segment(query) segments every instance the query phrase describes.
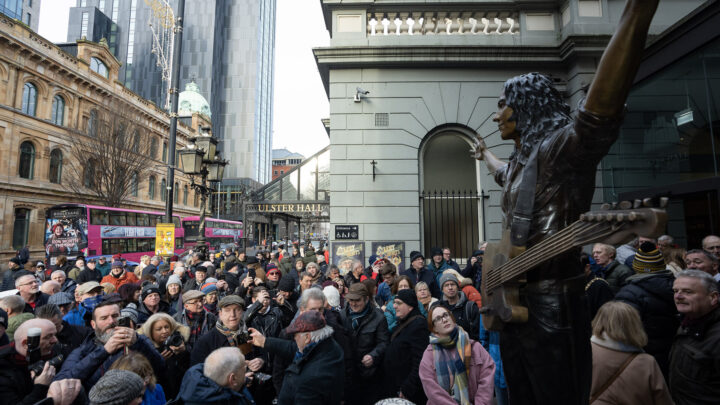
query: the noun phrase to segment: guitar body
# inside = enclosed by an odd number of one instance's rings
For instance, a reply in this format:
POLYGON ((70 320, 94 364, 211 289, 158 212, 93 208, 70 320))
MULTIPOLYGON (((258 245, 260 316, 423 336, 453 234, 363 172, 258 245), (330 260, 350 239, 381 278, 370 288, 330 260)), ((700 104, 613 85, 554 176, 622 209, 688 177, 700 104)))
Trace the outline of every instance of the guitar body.
POLYGON ((524 250, 511 246, 509 231, 505 231, 499 244, 487 244, 484 256, 481 292, 483 299, 482 318, 483 326, 488 330, 498 331, 502 329, 505 323, 516 322, 526 322, 528 317, 528 309, 520 304, 520 298, 519 289, 522 283, 518 280, 513 280, 489 289, 485 281, 494 274, 493 269, 497 269, 524 250))

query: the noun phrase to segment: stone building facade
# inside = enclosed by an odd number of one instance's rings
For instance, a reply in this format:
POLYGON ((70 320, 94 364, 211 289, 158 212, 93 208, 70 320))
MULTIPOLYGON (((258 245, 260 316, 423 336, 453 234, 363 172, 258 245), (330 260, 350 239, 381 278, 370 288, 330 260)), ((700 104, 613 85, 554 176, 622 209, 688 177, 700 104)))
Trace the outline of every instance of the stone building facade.
MULTIPOLYGON (((161 184, 166 175, 167 148, 158 146, 166 144, 169 132, 169 116, 153 104, 124 87, 118 79, 120 64, 106 46, 87 41, 77 41, 76 56, 65 52, 24 25, 0 15, 0 259, 4 260, 14 255, 23 240, 29 245, 32 257, 36 259, 44 256, 43 242, 45 209, 53 205, 70 202, 97 203, 90 198, 79 199, 67 185, 69 172, 62 170, 62 162, 86 157, 72 156, 71 137, 85 136, 91 114, 98 109, 103 110, 112 102, 118 101, 128 109, 127 113, 138 116, 142 132, 157 143, 156 156, 147 156, 147 163, 151 168, 146 178, 139 179, 137 197, 129 197, 123 204, 125 208, 159 211, 164 211, 165 204, 161 184)), ((181 216, 198 215, 199 207, 198 198, 190 186, 190 179, 177 170, 176 181, 180 191, 174 204, 175 212, 181 216)), ((188 142, 188 138, 197 135, 201 126, 210 126, 209 118, 196 113, 191 120, 193 127, 182 124, 178 127, 177 147, 182 149, 188 142)))
MULTIPOLYGON (((513 76, 535 71, 550 75, 574 111, 584 95, 583 88, 591 82, 599 59, 619 20, 625 1, 618 0, 444 1, 359 0, 355 1, 322 0, 322 10, 331 38, 330 46, 313 50, 330 103, 330 196, 331 240, 335 225, 359 225, 358 240, 365 243, 366 257, 374 241, 404 241, 406 259, 414 249, 427 254, 431 246, 449 246, 457 258, 467 258, 482 240, 498 240, 501 235, 500 191, 484 164, 469 157, 473 137, 482 136, 495 155, 506 160, 514 148, 501 140, 492 118, 504 81, 513 76)), ((703 0, 668 0, 661 3, 650 30, 651 37, 660 33, 702 4, 703 0)), ((602 176, 598 176, 594 202, 601 202, 603 193, 602 176)))

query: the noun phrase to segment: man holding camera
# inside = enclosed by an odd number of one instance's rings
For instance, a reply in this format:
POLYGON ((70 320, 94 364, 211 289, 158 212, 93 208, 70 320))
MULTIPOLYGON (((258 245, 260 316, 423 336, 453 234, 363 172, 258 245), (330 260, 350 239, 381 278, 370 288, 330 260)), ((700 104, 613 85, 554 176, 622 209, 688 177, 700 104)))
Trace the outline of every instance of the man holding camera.
POLYGON ((99 380, 104 370, 108 370, 115 360, 124 354, 124 348, 138 352, 145 356, 153 366, 155 374, 159 376, 165 365, 164 360, 146 336, 139 335, 120 319, 120 309, 117 303, 108 301, 103 301, 96 306, 92 314, 91 326, 95 331, 88 336, 80 347, 72 351, 64 363, 62 368, 55 379, 74 378, 81 380, 87 391, 99 380))
POLYGON ((65 380, 53 382, 56 369, 54 365, 62 359, 53 358, 53 347, 57 342, 55 325, 46 319, 35 319, 27 321, 20 326, 15 333, 15 342, 0 349, 0 405, 33 404, 48 397, 52 398, 55 405, 68 404, 72 402, 80 391, 81 387, 79 380, 65 380))

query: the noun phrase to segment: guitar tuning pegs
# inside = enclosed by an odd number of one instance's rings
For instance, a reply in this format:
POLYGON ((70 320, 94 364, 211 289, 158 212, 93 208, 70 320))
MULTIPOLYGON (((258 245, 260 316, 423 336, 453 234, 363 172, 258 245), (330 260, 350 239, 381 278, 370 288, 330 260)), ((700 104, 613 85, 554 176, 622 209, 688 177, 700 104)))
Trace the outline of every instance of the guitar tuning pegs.
POLYGON ((618 208, 618 204, 617 202, 613 202, 611 205, 613 210, 619 209, 618 208))
POLYGON ((609 221, 607 222, 612 222, 614 220, 615 216, 615 215, 611 213, 607 213, 604 218, 604 220, 609 221))
POLYGON ((627 201, 621 201, 618 205, 619 209, 623 210, 627 210, 631 209, 633 205, 631 201, 627 201))
POLYGON ((661 197, 660 200, 660 205, 659 203, 660 208, 667 208, 669 202, 669 198, 667 197, 661 197))
POLYGON ((625 219, 625 214, 621 213, 617 213, 619 214, 616 214, 616 221, 619 222, 623 222, 625 219))
POLYGON ((628 220, 630 221, 634 221, 638 219, 638 217, 637 213, 633 212, 630 212, 628 215, 628 220))
POLYGON ((611 206, 611 204, 607 203, 603 203, 601 206, 601 210, 605 210, 606 211, 612 209, 611 206))
POLYGON ((633 203, 633 208, 641 208, 642 204, 642 201, 639 199, 635 199, 633 203))
POLYGON ((652 199, 650 198, 644 198, 643 201, 643 207, 649 208, 652 207, 652 199))

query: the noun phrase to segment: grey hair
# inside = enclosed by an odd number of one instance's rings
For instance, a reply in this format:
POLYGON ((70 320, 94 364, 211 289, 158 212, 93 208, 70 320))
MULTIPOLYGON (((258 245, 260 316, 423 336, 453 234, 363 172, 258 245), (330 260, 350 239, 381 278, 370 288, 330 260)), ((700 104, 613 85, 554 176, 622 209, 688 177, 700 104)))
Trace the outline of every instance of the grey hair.
POLYGON ((671 245, 674 241, 673 237, 669 235, 662 235, 658 238, 658 242, 667 242, 671 245))
POLYGON ((56 270, 51 273, 51 279, 55 274, 60 273, 62 274, 64 278, 67 278, 67 276, 63 270, 56 270))
POLYGON ((30 274, 26 274, 19 277, 15 280, 15 286, 16 288, 19 287, 22 282, 21 280, 24 278, 30 277, 31 278, 34 280, 35 278, 36 277, 30 274))
POLYGON ((363 264, 360 260, 354 259, 353 261, 352 259, 352 264, 350 268, 351 272, 357 265, 361 265, 359 266, 364 269, 364 265, 363 264))
POLYGON ((149 260, 154 261, 160 261, 163 259, 159 256, 154 256, 149 260))
POLYGON ((212 380, 221 386, 226 386, 228 376, 232 373, 237 372, 245 363, 245 358, 240 350, 236 347, 224 347, 215 350, 206 357, 203 367, 203 374, 208 378, 212 380))
POLYGON ((334 331, 332 327, 331 327, 327 325, 326 326, 320 329, 313 331, 309 332, 310 336, 311 342, 316 343, 317 343, 325 339, 326 339, 332 335, 334 331))
POLYGON ((324 294, 321 289, 317 288, 309 288, 302 292, 299 302, 299 308, 303 309, 307 307, 307 304, 310 299, 321 301, 324 307, 326 303, 326 298, 324 294))
POLYGON ((22 312, 24 309, 26 304, 24 300, 21 296, 17 295, 10 295, 0 299, 0 306, 4 308, 8 308, 12 310, 12 312, 17 313, 22 312))
POLYGON ((317 264, 318 263, 313 262, 309 262, 311 263, 308 263, 306 267, 306 271, 311 267, 315 267, 318 271, 319 269, 319 268, 317 264))
POLYGON ((687 255, 694 254, 702 254, 714 264, 718 264, 719 260, 716 256, 702 249, 693 249, 691 250, 690 250, 685 253, 685 257, 687 257, 687 255))
POLYGON ((684 270, 676 275, 676 279, 683 278, 692 278, 700 280, 704 286, 708 294, 717 293, 719 292, 718 282, 711 275, 706 272, 699 270, 689 269, 691 270, 684 270))
POLYGON ((415 290, 416 292, 421 288, 423 287, 429 290, 429 287, 426 282, 422 281, 418 281, 418 282, 415 286, 415 290))
POLYGON ((38 318, 52 320, 55 316, 62 318, 63 314, 57 305, 53 304, 46 304, 35 309, 35 317, 38 318))
POLYGON ((612 245, 601 243, 596 243, 595 246, 601 246, 604 250, 610 257, 614 259, 616 256, 616 249, 612 245))

